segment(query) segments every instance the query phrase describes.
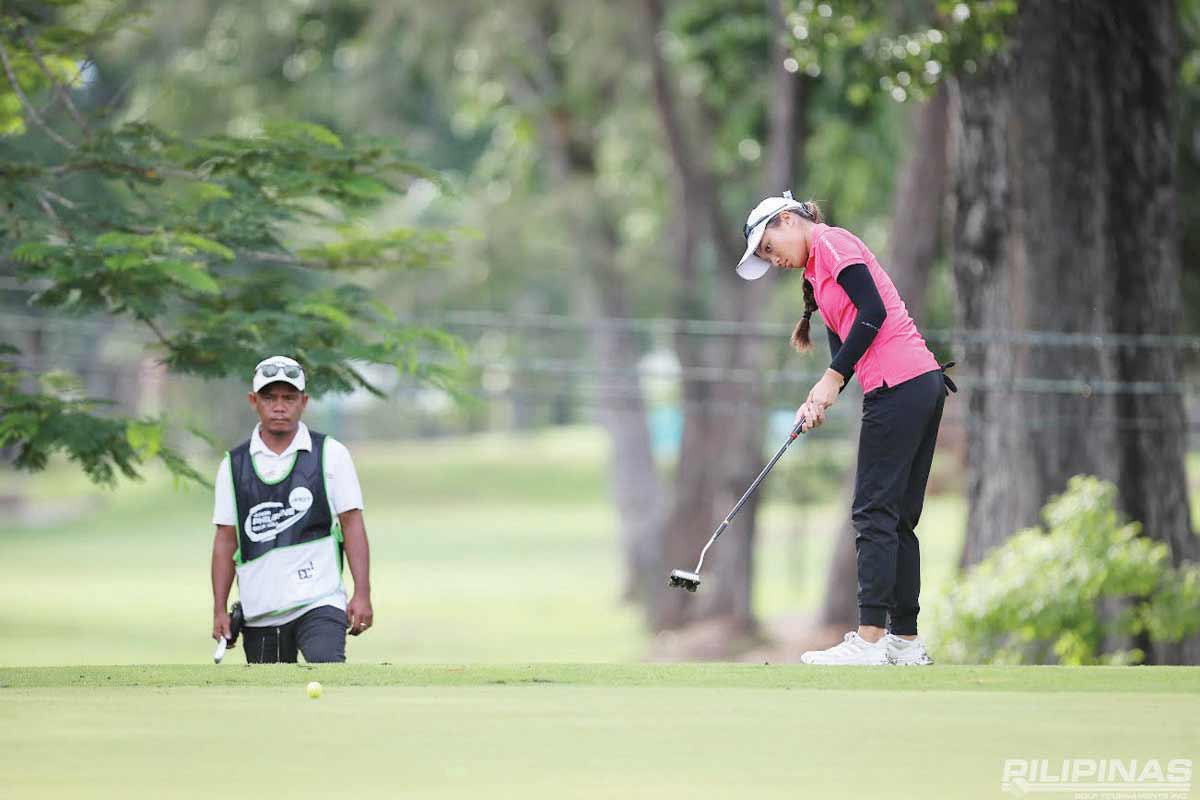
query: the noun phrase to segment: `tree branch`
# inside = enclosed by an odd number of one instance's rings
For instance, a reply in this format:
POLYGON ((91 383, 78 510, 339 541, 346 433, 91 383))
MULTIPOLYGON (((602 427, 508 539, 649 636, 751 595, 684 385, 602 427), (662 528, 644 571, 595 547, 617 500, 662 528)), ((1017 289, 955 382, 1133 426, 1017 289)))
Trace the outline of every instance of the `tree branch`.
POLYGON ((48 189, 42 188, 40 192, 50 199, 70 210, 76 210, 76 203, 48 189))
POLYGON ((53 140, 68 150, 77 150, 76 146, 53 130, 42 118, 21 87, 12 68, 7 49, 0 41, 0 59, 9 82, 23 107, 33 122, 39 127, 53 140))
MULTIPOLYGON (((65 86, 72 86, 78 81, 86 68, 94 62, 86 59, 80 62, 80 65, 70 80, 65 82, 65 86)), ((59 98, 57 94, 49 99, 38 112, 45 115, 54 108, 57 103, 59 98)))
POLYGON ((20 30, 22 38, 42 73, 50 83, 56 95, 60 98, 83 133, 90 138, 88 126, 61 83, 55 78, 46 65, 40 51, 35 42, 23 26, 20 30))
POLYGON ((670 154, 683 183, 685 194, 700 198, 704 181, 698 169, 691 144, 684 129, 673 87, 672 76, 660 49, 657 38, 661 28, 663 15, 660 0, 644 0, 643 5, 647 19, 645 31, 652 70, 653 88, 660 120, 667 138, 670 154))
POLYGON ((141 321, 150 329, 161 344, 169 348, 170 346, 169 340, 152 318, 142 316, 144 317, 140 317, 141 321))
MULTIPOLYGON (((331 268, 327 262, 319 259, 305 259, 289 253, 280 253, 268 251, 252 250, 241 250, 236 252, 239 259, 284 265, 312 271, 327 271, 331 268)), ((364 269, 379 268, 379 263, 374 261, 351 261, 338 262, 332 269, 336 270, 345 269, 364 269)))
POLYGON ((158 166, 145 167, 121 162, 90 159, 60 165, 46 170, 47 174, 58 176, 69 173, 92 169, 109 169, 120 172, 125 172, 152 180, 164 177, 174 177, 202 181, 203 177, 195 173, 183 170, 158 166))
POLYGON ((783 66, 789 52, 783 31, 787 29, 783 11, 778 0, 768 0, 768 6, 773 30, 772 41, 770 46, 771 102, 768 108, 768 128, 765 165, 766 173, 763 188, 764 193, 778 193, 790 188, 794 179, 796 146, 795 141, 798 115, 797 100, 798 75, 789 71, 783 66))
MULTIPOLYGON (((770 99, 767 109, 768 125, 762 187, 763 194, 777 194, 789 187, 794 177, 797 150, 795 141, 799 111, 797 100, 799 77, 783 66, 789 51, 782 31, 786 30, 784 13, 779 0, 766 0, 767 12, 773 29, 769 53, 770 99)), ((766 304, 775 278, 769 274, 747 286, 743 285, 731 295, 734 319, 745 320, 757 318, 766 304)), ((754 363, 762 359, 761 349, 744 337, 735 337, 728 351, 729 366, 754 363)), ((723 260, 729 261, 739 257, 742 242, 724 234, 724 229, 718 228, 714 234, 717 248, 723 260)), ((739 283, 730 270, 721 273, 729 284, 739 283)))
POLYGON ((239 256, 249 258, 247 259, 268 263, 275 263, 293 266, 306 266, 311 262, 306 262, 294 255, 286 253, 276 253, 268 251, 262 251, 246 250, 240 252, 239 256))
POLYGON ((39 191, 37 195, 37 200, 44 213, 49 217, 54 224, 65 237, 69 241, 73 243, 75 240, 69 229, 65 226, 60 218, 48 201, 45 193, 39 191))

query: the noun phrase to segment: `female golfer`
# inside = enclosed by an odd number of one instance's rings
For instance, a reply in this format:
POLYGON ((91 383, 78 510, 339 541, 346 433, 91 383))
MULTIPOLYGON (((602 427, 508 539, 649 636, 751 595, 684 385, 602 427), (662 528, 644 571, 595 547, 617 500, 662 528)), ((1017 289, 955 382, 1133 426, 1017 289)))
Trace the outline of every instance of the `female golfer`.
POLYGON ((801 353, 811 350, 810 317, 819 310, 828 330, 833 361, 796 413, 806 431, 820 426, 847 381, 856 371, 864 394, 852 521, 856 532, 859 627, 831 649, 803 653, 804 663, 847 665, 926 664, 933 663, 917 634, 920 582, 919 546, 916 534, 945 398, 953 386, 927 347, 890 278, 866 245, 849 231, 824 224, 816 203, 795 201, 789 192, 765 199, 750 213, 744 231, 748 245, 736 271, 743 279, 754 280, 766 274, 772 265, 783 270, 803 270, 805 311, 792 336, 792 343, 801 353))

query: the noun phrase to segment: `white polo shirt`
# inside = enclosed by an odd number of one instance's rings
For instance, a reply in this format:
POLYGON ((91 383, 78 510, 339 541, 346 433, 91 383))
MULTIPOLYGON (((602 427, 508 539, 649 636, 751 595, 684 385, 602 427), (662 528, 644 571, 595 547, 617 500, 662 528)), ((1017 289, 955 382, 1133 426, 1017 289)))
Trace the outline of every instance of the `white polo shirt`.
MULTIPOLYGON (((327 437, 324 451, 325 459, 323 466, 330 505, 335 515, 364 507, 361 489, 349 451, 344 445, 331 437, 327 437)), ((256 425, 250 437, 249 451, 258 474, 265 481, 278 481, 292 466, 294 454, 300 450, 312 451, 312 439, 307 426, 301 421, 296 434, 283 453, 277 454, 268 448, 260 436, 260 426, 256 425)), ((237 526, 237 515, 229 457, 225 456, 220 463, 216 477, 213 525, 237 526)), ((281 625, 299 617, 312 609, 324 606, 333 606, 345 610, 347 601, 344 589, 339 589, 334 593, 301 608, 274 615, 266 615, 246 620, 246 624, 254 627, 281 625)))

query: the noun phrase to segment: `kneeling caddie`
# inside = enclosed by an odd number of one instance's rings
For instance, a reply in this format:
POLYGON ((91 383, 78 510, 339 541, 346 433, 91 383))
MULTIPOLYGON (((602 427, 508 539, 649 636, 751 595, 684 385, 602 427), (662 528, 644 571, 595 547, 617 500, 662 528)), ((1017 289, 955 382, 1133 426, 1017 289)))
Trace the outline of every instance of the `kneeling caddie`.
POLYGON ((369 574, 369 548, 362 515, 362 494, 348 449, 328 435, 310 431, 300 419, 308 400, 304 370, 294 359, 273 355, 255 367, 249 401, 260 418, 249 439, 226 454, 216 476, 212 570, 214 639, 230 636, 229 593, 236 573, 245 623, 242 634, 248 663, 296 662, 299 651, 308 663, 345 661, 345 634, 360 635, 373 624, 369 574), (354 596, 348 601, 342 578, 343 556, 348 562, 354 581, 354 596))

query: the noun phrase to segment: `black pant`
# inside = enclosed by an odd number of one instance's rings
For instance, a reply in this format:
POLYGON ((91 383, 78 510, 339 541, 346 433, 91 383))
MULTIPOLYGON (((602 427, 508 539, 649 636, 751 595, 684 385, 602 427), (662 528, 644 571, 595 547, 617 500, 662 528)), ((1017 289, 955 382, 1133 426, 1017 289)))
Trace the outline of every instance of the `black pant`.
POLYGON ((851 516, 856 533, 859 617, 861 625, 886 627, 896 635, 916 635, 919 609, 920 577, 919 543, 914 532, 920 518, 947 390, 942 371, 932 371, 894 386, 873 390, 864 397, 855 494, 851 516))
POLYGON ((280 626, 260 627, 244 627, 243 632, 243 642, 247 663, 297 663, 297 650, 303 653, 306 663, 344 662, 347 621, 346 611, 330 606, 323 606, 307 612, 298 618, 280 626))

